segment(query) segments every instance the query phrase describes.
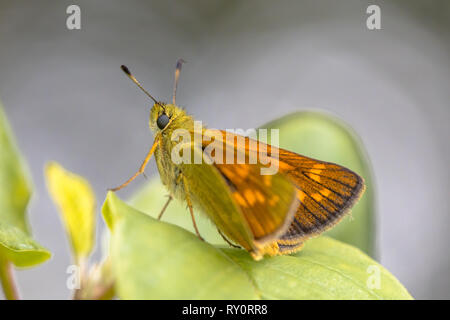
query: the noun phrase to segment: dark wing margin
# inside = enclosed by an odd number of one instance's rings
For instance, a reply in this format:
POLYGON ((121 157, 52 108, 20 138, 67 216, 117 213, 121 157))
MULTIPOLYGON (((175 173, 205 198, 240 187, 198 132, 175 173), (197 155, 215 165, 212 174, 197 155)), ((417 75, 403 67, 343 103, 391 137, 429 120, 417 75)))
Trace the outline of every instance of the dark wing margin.
MULTIPOLYGON (((337 164, 320 161, 306 157, 284 150, 280 150, 280 161, 286 164, 280 170, 293 180, 297 188, 297 196, 301 204, 296 213, 293 221, 286 232, 280 238, 278 243, 282 246, 292 246, 299 245, 306 239, 323 232, 329 229, 337 223, 349 212, 351 207, 356 203, 363 193, 365 188, 364 181, 362 177, 350 170, 337 164)), ((291 247, 286 247, 286 250, 291 250, 291 247)))

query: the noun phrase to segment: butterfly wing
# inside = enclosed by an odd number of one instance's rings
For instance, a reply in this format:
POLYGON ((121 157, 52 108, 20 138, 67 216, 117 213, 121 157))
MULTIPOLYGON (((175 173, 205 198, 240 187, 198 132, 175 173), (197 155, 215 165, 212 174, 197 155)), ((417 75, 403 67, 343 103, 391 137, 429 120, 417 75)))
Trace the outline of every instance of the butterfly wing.
MULTIPOLYGON (((243 151, 246 164, 236 164, 213 163, 226 180, 233 192, 234 198, 241 208, 256 238, 258 238, 258 231, 261 225, 266 225, 268 217, 277 221, 278 230, 272 233, 272 237, 266 237, 265 240, 275 239, 270 246, 269 254, 276 253, 288 253, 297 251, 305 240, 328 229, 341 220, 362 194, 364 190, 364 182, 362 178, 351 170, 336 164, 320 161, 278 148, 241 136, 221 130, 222 140, 217 146, 224 145, 224 150, 233 149, 236 155, 243 151), (280 189, 279 184, 285 184, 286 179, 294 186, 297 203, 283 196, 284 189, 280 189), (267 163, 278 165, 278 173, 271 175, 261 175, 260 171, 261 167, 265 167, 267 163), (278 206, 271 206, 272 202, 279 198, 282 203, 278 206), (256 155, 258 159, 257 164, 248 164, 256 155), (290 218, 290 210, 295 210, 294 219, 290 218), (260 198, 260 202, 256 202, 256 193, 260 198), (261 149, 266 152, 260 154, 261 149)), ((236 163, 238 156, 233 159, 236 163)))
MULTIPOLYGON (((215 130, 215 138, 213 143, 203 140, 202 145, 203 153, 214 158, 211 163, 218 171, 228 186, 234 201, 240 208, 253 236, 255 245, 260 248, 267 243, 272 242, 285 233, 292 221, 299 205, 296 186, 284 174, 262 175, 263 164, 256 162, 250 164, 249 158, 250 154, 244 146, 240 146, 238 142, 226 141, 226 135, 224 131, 215 130), (232 156, 227 162, 226 155, 232 150, 232 156)), ((204 136, 212 136, 212 134, 204 133, 204 136)), ((239 136, 243 142, 245 137, 239 136)))
POLYGON ((325 162, 302 156, 286 150, 279 149, 280 172, 286 174, 294 183, 297 188, 297 197, 301 204, 296 213, 293 221, 286 233, 281 236, 278 241, 278 245, 281 253, 296 251, 303 241, 311 237, 327 230, 340 221, 361 196, 365 188, 363 179, 359 175, 348 169, 337 164, 325 162))
POLYGON ((252 232, 254 238, 260 245, 276 239, 283 234, 291 223, 299 205, 296 196, 296 189, 291 181, 281 174, 269 175, 262 176, 260 172, 261 166, 254 164, 215 164, 214 166, 218 169, 230 188, 233 199, 239 206, 252 232))

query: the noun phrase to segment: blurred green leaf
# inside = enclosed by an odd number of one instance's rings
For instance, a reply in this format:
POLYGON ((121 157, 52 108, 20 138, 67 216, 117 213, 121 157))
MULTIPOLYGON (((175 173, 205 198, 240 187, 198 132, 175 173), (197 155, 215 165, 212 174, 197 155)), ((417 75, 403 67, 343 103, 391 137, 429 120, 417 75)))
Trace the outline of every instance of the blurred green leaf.
POLYGON ((11 130, 4 114, 2 106, 0 104, 0 259, 5 259, 13 263, 17 266, 24 267, 35 265, 47 260, 51 253, 38 244, 32 239, 31 234, 26 218, 26 210, 31 194, 31 184, 23 161, 16 146, 11 130))
POLYGON ((85 258, 89 255, 94 245, 95 229, 95 195, 88 181, 81 177, 65 170, 65 169, 54 161, 46 166, 45 172, 49 193, 56 204, 61 214, 62 219, 70 240, 73 252, 77 260, 85 258))
MULTIPOLYGON (((334 116, 322 112, 310 111, 303 111, 290 114, 260 127, 262 128, 273 129, 279 129, 280 139, 280 147, 309 157, 342 165, 356 172, 365 179, 366 189, 362 197, 353 208, 350 215, 325 234, 359 248, 371 256, 375 257, 375 207, 374 186, 370 164, 364 148, 360 140, 350 127, 334 116)), ((270 142, 270 130, 268 130, 268 142, 270 142)))
POLYGON ((359 250, 335 240, 325 237, 308 241, 304 249, 295 255, 266 258, 261 261, 254 261, 244 250, 219 247, 215 247, 198 239, 195 235, 174 225, 159 221, 125 204, 112 193, 109 193, 102 210, 105 219, 111 231, 111 253, 113 272, 115 276, 118 295, 123 299, 412 299, 405 288, 385 269, 359 250))

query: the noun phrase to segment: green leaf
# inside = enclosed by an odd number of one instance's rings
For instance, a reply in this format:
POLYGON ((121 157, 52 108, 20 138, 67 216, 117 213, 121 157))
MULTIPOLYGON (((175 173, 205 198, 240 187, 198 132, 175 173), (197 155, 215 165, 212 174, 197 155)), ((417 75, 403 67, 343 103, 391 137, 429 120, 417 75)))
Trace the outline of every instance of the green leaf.
MULTIPOLYGON (((334 116, 322 112, 310 111, 303 111, 290 114, 279 119, 262 126, 260 128, 279 129, 280 135, 280 147, 300 154, 328 162, 333 162, 345 166, 359 174, 365 179, 366 189, 362 197, 353 208, 351 214, 332 229, 325 234, 359 248, 371 256, 375 257, 375 203, 373 179, 370 164, 364 148, 359 138, 350 127, 334 116)), ((270 130, 268 130, 269 142, 270 144, 270 130)))
POLYGON ((125 299, 255 299, 259 296, 247 274, 224 253, 205 242, 199 241, 195 235, 179 227, 156 220, 126 205, 110 192, 102 209, 103 215, 111 231, 111 256, 114 275, 116 279, 116 290, 120 298, 125 299))
POLYGON ((302 250, 291 256, 281 256, 266 258, 261 261, 254 261, 244 250, 230 249, 223 250, 248 273, 260 291, 263 299, 359 299, 401 299, 413 299, 407 291, 392 274, 358 249, 328 237, 320 237, 309 241, 302 250))
POLYGON ((82 259, 87 257, 90 253, 94 245, 95 229, 95 195, 88 181, 81 177, 65 170, 65 169, 54 161, 46 166, 45 173, 49 192, 53 200, 56 204, 61 214, 62 219, 70 240, 72 249, 76 259, 82 259))
POLYGON ((255 261, 244 250, 219 247, 215 247, 198 239, 195 235, 177 226, 157 220, 125 204, 112 193, 109 193, 102 210, 105 219, 111 231, 111 254, 113 272, 116 279, 116 287, 119 297, 123 299, 411 299, 409 293, 389 272, 358 249, 326 237, 310 240, 302 251, 292 256, 278 256, 255 261))
POLYGON ((0 259, 7 260, 20 267, 32 266, 41 263, 50 257, 50 252, 45 249, 34 241, 31 236, 31 232, 26 219, 26 210, 31 194, 31 183, 23 161, 16 146, 11 130, 4 114, 2 106, 0 104, 0 259))
POLYGON ((29 235, 19 228, 6 224, 0 222, 0 256, 4 259, 10 261, 15 265, 19 267, 25 267, 41 263, 50 258, 50 253, 30 237, 29 235))

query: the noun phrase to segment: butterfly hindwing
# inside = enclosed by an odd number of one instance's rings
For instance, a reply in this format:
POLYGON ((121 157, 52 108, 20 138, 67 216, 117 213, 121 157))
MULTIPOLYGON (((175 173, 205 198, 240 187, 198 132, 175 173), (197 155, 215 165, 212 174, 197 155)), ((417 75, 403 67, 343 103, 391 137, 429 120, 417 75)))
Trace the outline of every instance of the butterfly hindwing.
MULTIPOLYGON (((246 221, 242 216, 241 210, 235 200, 233 199, 231 190, 215 167, 203 162, 197 164, 193 163, 189 164, 180 164, 180 168, 187 184, 182 188, 191 199, 195 207, 199 209, 206 214, 223 233, 248 251, 252 251, 255 249, 253 236, 246 221)), ((192 154, 199 153, 201 157, 201 151, 196 148, 192 148, 192 154)))

